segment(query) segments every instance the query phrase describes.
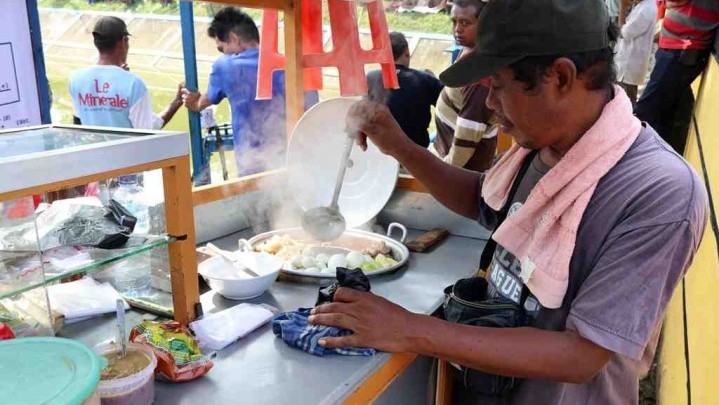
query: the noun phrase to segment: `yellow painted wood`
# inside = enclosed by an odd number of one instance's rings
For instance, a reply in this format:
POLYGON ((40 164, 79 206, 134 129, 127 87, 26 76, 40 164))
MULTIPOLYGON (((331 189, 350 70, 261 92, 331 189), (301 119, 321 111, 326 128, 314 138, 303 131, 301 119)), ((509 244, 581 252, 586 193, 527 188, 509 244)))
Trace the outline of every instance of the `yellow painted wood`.
MULTIPOLYGON (((686 318, 687 322, 692 404, 710 405, 719 404, 719 258, 717 254, 717 241, 709 223, 700 248, 686 277, 686 318)), ((666 317, 660 364, 660 386, 658 396, 661 404, 687 404, 687 380, 684 347, 684 312, 682 306, 682 294, 679 288, 672 301, 666 317)), ((719 199, 719 123, 719 65, 713 60, 699 87, 695 87, 697 102, 695 113, 701 137, 710 188, 714 197, 719 199)), ((703 172, 695 132, 692 126, 685 156, 703 178, 703 172)), ((715 210, 719 208, 715 200, 715 210)))
POLYGON ((661 405, 687 405, 686 382, 686 372, 684 364, 684 356, 683 335, 684 331, 681 295, 681 288, 678 288, 668 308, 663 329, 663 338, 659 363, 657 371, 659 384, 657 396, 661 405))

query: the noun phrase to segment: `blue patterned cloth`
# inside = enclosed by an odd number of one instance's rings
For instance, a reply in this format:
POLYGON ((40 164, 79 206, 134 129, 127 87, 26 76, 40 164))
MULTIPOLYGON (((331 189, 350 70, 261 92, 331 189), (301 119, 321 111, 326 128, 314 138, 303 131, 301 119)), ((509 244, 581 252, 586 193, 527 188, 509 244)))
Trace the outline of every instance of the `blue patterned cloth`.
POLYGON ((296 311, 285 312, 276 315, 273 319, 272 326, 274 334, 289 345, 318 356, 323 356, 326 354, 334 354, 358 356, 371 356, 376 353, 376 349, 366 348, 325 348, 319 345, 318 340, 325 337, 338 337, 350 335, 353 333, 349 330, 321 325, 312 325, 308 324, 307 320, 310 314, 311 308, 301 308, 296 311))

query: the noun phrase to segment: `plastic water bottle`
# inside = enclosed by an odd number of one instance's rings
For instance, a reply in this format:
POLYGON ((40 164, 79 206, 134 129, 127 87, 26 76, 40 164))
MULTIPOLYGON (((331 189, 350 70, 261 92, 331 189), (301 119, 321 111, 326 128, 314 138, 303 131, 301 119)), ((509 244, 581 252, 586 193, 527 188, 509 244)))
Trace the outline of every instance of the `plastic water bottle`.
POLYGON ((118 176, 118 185, 113 194, 113 199, 121 204, 137 218, 133 233, 136 234, 148 234, 150 226, 149 208, 146 202, 145 194, 143 189, 138 183, 137 175, 118 176))

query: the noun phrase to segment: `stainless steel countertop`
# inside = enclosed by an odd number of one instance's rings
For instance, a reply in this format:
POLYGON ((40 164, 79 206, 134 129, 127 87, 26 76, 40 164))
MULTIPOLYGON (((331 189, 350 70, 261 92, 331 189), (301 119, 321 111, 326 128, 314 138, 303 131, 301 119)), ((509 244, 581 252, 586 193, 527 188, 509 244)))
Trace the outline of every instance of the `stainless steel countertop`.
MULTIPOLYGON (((275 337, 269 324, 216 353, 214 368, 204 378, 181 384, 156 383, 156 405, 172 404, 332 404, 339 403, 390 359, 390 353, 380 353, 371 357, 330 356, 317 357, 287 346, 282 340, 275 337)), ((428 254, 411 253, 408 265, 393 274, 372 278, 372 291, 414 312, 430 314, 440 307, 443 299, 443 288, 461 278, 470 276, 477 267, 484 240, 450 236, 428 254)), ((312 306, 317 296, 318 285, 277 282, 265 294, 248 302, 270 304, 283 311, 312 306)), ((90 346, 114 337, 114 315, 102 317, 66 326, 60 335, 79 340, 90 346)), ((204 313, 210 313, 241 303, 226 299, 210 291, 201 296, 204 313)), ((236 249, 238 238, 250 236, 247 231, 234 234, 215 241, 217 245, 226 249, 236 249)), ((127 313, 127 324, 135 325, 148 315, 134 310, 127 313)), ((410 230, 409 238, 419 235, 420 231, 410 230)))

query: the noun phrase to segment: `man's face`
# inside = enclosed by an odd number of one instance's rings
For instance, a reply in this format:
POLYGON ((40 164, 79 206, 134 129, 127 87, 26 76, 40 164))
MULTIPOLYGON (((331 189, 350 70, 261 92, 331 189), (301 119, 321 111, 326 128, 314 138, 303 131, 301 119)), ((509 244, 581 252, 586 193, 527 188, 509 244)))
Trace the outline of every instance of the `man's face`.
POLYGON ((245 50, 245 49, 241 44, 238 36, 234 32, 230 32, 228 36, 226 41, 223 41, 218 38, 214 38, 217 46, 217 50, 221 53, 227 55, 231 55, 239 53, 245 50))
POLYGON ((472 6, 462 7, 454 5, 451 10, 451 18, 453 29, 453 35, 457 44, 461 46, 470 47, 474 47, 478 25, 477 10, 472 6))
POLYGON ((562 135, 556 130, 562 126, 556 120, 560 119, 558 111, 558 96, 551 86, 540 80, 536 88, 528 92, 524 83, 514 79, 514 72, 506 66, 496 74, 491 76, 492 82, 486 102, 487 107, 493 110, 502 130, 510 134, 519 145, 531 149, 541 149, 555 144, 562 135))

